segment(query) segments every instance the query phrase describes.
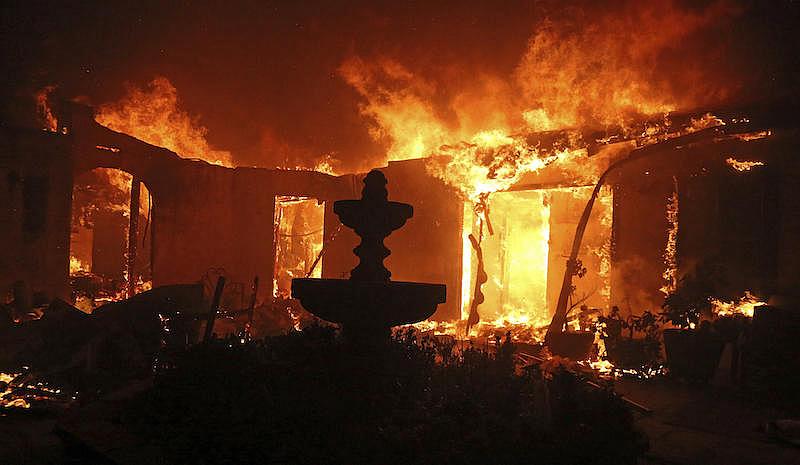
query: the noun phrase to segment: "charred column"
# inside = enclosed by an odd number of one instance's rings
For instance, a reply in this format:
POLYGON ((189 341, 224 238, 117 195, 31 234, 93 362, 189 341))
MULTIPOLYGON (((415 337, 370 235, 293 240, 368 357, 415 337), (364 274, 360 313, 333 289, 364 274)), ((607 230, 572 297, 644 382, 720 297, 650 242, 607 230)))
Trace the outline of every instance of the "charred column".
POLYGON ((129 298, 133 296, 135 292, 136 278, 135 272, 138 234, 138 225, 141 181, 138 177, 134 175, 131 186, 130 203, 130 209, 128 239, 127 262, 127 297, 129 298))

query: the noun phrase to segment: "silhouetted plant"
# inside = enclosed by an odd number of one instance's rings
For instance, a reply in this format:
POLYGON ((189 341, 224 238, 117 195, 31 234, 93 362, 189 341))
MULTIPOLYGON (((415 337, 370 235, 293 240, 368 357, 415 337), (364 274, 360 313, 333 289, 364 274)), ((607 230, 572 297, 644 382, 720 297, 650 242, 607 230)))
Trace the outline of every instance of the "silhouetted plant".
POLYGON ((486 352, 466 343, 462 348, 448 338, 419 337, 413 328, 397 332, 382 350, 369 353, 355 352, 331 329, 311 327, 297 333, 241 344, 231 340, 194 348, 176 361, 176 368, 160 374, 153 388, 128 407, 122 421, 163 451, 167 463, 378 463, 383 464, 484 463, 634 463, 644 450, 642 437, 633 429, 631 415, 611 392, 589 389, 572 374, 560 371, 547 381, 534 369, 520 369, 515 362, 515 348, 509 336, 498 338, 495 352, 486 352), (546 403, 555 421, 545 422, 539 413, 546 403), (550 392, 545 402, 542 389, 550 392))

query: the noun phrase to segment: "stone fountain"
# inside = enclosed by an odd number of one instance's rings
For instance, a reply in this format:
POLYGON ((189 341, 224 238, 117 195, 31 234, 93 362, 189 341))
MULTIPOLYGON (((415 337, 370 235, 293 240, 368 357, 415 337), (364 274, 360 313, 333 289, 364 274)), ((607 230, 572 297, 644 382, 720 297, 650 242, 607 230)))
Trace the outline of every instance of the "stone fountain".
POLYGON ((326 279, 302 278, 292 279, 292 296, 300 301, 303 307, 321 319, 341 325, 347 338, 352 341, 377 340, 387 338, 392 326, 414 323, 427 319, 435 312, 438 305, 446 301, 446 285, 391 281, 391 274, 382 261, 391 254, 383 243, 384 239, 394 231, 402 227, 413 214, 413 206, 404 203, 388 201, 387 180, 381 171, 373 170, 364 179, 364 186, 361 200, 340 200, 335 202, 333 209, 344 225, 354 230, 361 239, 360 244, 353 250, 360 260, 358 264, 351 272, 350 279, 326 279))

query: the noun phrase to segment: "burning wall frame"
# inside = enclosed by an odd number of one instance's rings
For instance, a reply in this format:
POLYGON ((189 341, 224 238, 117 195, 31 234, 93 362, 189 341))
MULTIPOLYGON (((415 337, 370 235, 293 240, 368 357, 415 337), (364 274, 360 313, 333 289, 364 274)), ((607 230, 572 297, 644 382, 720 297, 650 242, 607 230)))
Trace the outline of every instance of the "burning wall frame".
MULTIPOLYGON (((107 129, 95 123, 90 108, 68 105, 57 133, 4 126, 0 132, 4 188, 9 192, 4 209, 3 244, 12 244, 0 267, 0 282, 6 290, 14 280, 22 279, 51 296, 68 296, 67 282, 70 197, 73 175, 97 167, 118 168, 136 175, 149 186, 158 205, 153 211, 154 245, 154 285, 194 282, 209 268, 226 268, 233 281, 250 282, 255 275, 272 277, 274 254, 272 236, 275 195, 295 195, 327 200, 358 197, 360 176, 352 175, 336 177, 316 172, 246 168, 229 169, 179 157, 172 152, 107 129), (33 229, 42 234, 26 234, 33 229)), ((772 293, 791 293, 799 284, 797 274, 800 258, 791 245, 800 237, 799 163, 794 154, 798 145, 796 112, 766 110, 758 125, 745 122, 734 127, 708 129, 673 140, 637 147, 637 143, 619 142, 627 148, 611 154, 606 165, 644 151, 649 153, 608 175, 614 194, 611 302, 636 300, 634 312, 660 305, 666 231, 665 205, 677 182, 682 202, 697 196, 696 177, 705 171, 727 169, 724 160, 730 157, 764 160, 769 174, 763 182, 776 186, 768 195, 774 202, 773 212, 757 219, 775 226, 764 233, 778 244, 763 264, 759 288, 772 293)), ((452 189, 424 173, 424 159, 390 163, 386 168, 391 198, 416 205, 416 215, 406 228, 387 239, 387 245, 397 253, 386 260, 396 279, 447 283, 450 297, 436 318, 460 318, 461 299, 463 203, 452 189)), ((326 201, 325 242, 338 235, 326 248, 322 276, 342 277, 354 264, 350 231, 341 230, 326 201)), ((702 251, 709 238, 692 241, 697 235, 684 228, 678 235, 678 267, 687 268, 691 248, 702 251)), ((522 180, 515 189, 543 188, 564 182, 545 169, 533 179, 522 180)), ((686 208, 678 222, 691 223, 688 214, 686 208)))
MULTIPOLYGON (((272 277, 274 263, 273 228, 275 195, 307 196, 322 199, 338 199, 352 196, 350 180, 311 171, 227 168, 181 157, 166 149, 150 145, 130 136, 110 130, 95 123, 92 108, 64 102, 59 115, 59 127, 53 132, 5 126, 0 129, 0 149, 5 186, 11 194, 3 208, 7 218, 0 238, 15 254, 5 254, 0 269, 0 286, 8 290, 15 281, 22 280, 49 299, 56 297, 69 299, 69 246, 72 187, 74 175, 97 168, 114 168, 130 173, 145 183, 155 199, 152 220, 153 250, 153 286, 196 282, 210 269, 224 269, 230 282, 250 283, 254 276, 272 277), (40 179, 47 183, 47 190, 35 182, 40 179)), ((262 279, 269 287, 272 279, 262 279)), ((261 294, 272 295, 271 288, 261 294)))

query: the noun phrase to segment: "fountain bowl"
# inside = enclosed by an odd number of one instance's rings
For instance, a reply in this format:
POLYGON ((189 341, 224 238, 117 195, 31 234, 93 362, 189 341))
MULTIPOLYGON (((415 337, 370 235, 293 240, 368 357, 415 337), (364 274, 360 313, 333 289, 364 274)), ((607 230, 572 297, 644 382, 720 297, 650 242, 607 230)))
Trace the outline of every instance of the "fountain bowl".
POLYGON ((418 322, 426 319, 433 315, 438 305, 446 301, 446 286, 442 284, 435 284, 395 281, 364 281, 340 279, 297 278, 292 280, 292 297, 299 300, 304 308, 323 320, 347 326, 366 327, 390 327, 418 322))

